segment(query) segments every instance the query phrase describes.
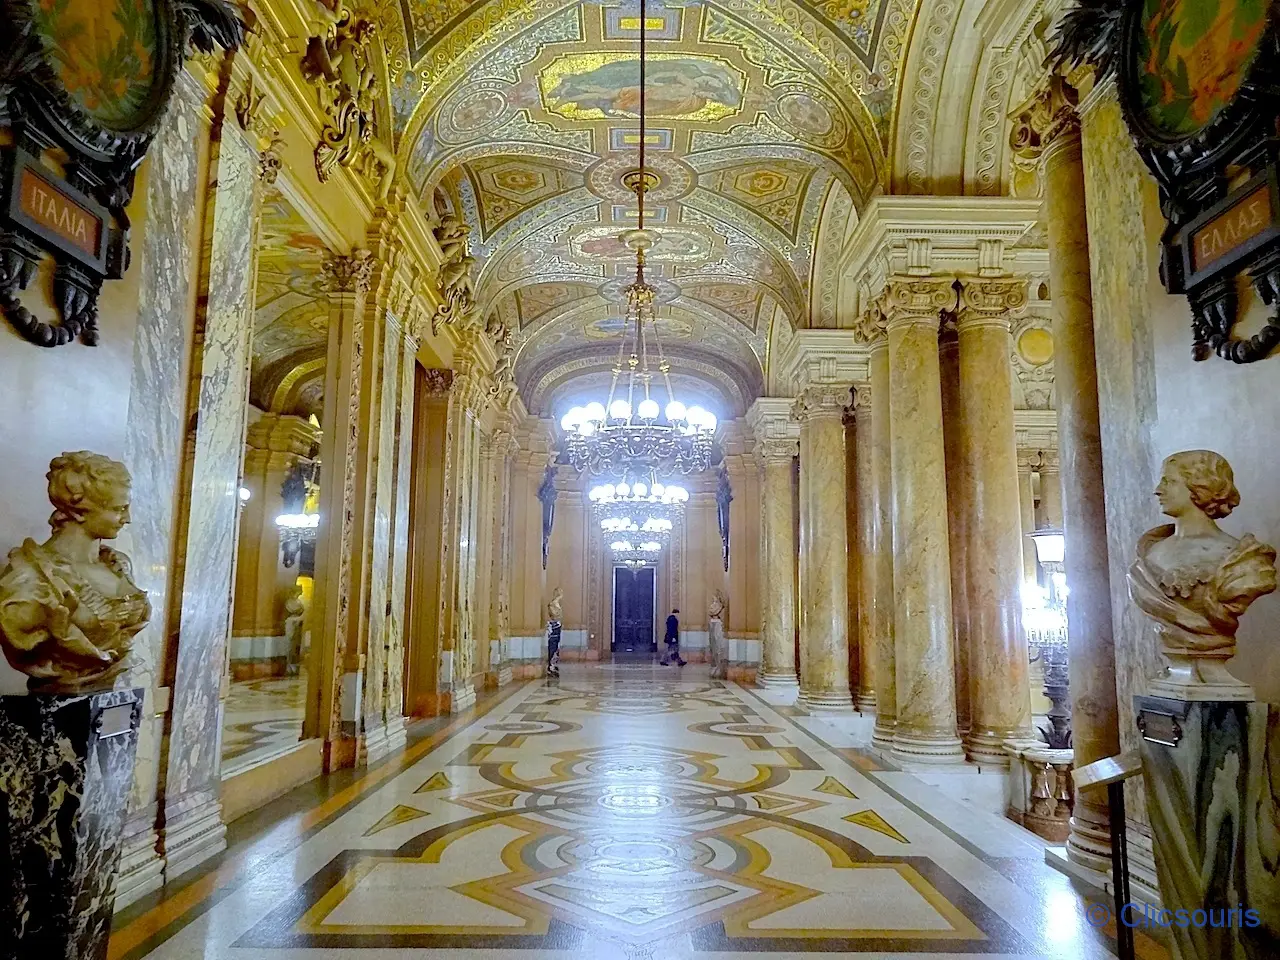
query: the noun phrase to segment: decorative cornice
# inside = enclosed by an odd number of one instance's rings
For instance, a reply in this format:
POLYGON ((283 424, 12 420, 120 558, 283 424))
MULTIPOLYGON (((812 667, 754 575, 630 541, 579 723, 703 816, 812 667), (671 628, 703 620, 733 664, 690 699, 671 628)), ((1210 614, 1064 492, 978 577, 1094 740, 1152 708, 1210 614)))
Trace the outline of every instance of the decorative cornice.
POLYGON ((780 443, 784 445, 797 443, 799 438, 799 424, 792 418, 791 411, 794 402, 791 398, 761 397, 756 400, 747 411, 745 418, 746 424, 750 429, 758 451, 765 445, 780 443))

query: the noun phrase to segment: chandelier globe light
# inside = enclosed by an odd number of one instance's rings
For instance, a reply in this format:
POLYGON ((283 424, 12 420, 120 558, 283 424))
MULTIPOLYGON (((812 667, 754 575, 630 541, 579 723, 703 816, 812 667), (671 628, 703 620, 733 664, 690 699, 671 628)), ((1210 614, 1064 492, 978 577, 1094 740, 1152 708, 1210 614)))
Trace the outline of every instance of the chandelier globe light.
POLYGON ((571 408, 560 420, 568 459, 573 468, 596 475, 617 472, 631 464, 642 464, 666 474, 699 472, 710 467, 717 416, 699 406, 688 407, 676 397, 656 323, 656 290, 645 278, 646 255, 658 238, 645 227, 645 194, 658 180, 646 166, 646 27, 645 0, 641 0, 640 45, 639 169, 626 174, 623 181, 635 191, 638 205, 638 228, 622 234, 622 240, 635 254, 635 278, 625 291, 626 308, 622 336, 607 398, 571 408))
POLYGON ((633 479, 630 471, 625 471, 618 483, 599 484, 591 488, 588 495, 595 516, 606 534, 642 536, 664 543, 668 542, 676 523, 683 519, 684 505, 689 499, 689 491, 679 484, 659 482, 651 471, 647 480, 640 478, 633 479))
POLYGON ((662 544, 653 539, 647 539, 636 541, 625 539, 614 540, 610 545, 614 562, 632 568, 639 568, 656 562, 661 552, 662 544))

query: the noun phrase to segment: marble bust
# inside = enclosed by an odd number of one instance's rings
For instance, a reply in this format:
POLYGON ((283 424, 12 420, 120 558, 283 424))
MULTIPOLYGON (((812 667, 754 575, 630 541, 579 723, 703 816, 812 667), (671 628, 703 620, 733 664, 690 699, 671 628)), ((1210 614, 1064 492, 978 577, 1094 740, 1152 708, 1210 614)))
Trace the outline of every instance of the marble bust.
POLYGON ((147 623, 152 613, 146 593, 133 582, 128 558, 102 543, 115 538, 129 520, 131 478, 124 465, 98 454, 80 450, 53 458, 48 475, 48 496, 55 509, 49 521, 53 534, 41 545, 30 539, 9 553, 7 566, 0 573, 0 644, 10 665, 29 676, 28 687, 37 692, 72 692, 107 687, 126 667, 134 637, 147 623))
POLYGON ((1238 539, 1221 530, 1216 521, 1230 514, 1240 501, 1230 465, 1221 455, 1205 449, 1180 452, 1166 458, 1155 494, 1163 510, 1175 522, 1149 529, 1139 540, 1136 557, 1127 574, 1130 597, 1146 615, 1155 621, 1168 667, 1166 673, 1151 682, 1150 694, 1185 700, 1254 700, 1253 689, 1230 674, 1224 665, 1236 652, 1236 634, 1241 616, 1256 599, 1276 590, 1275 549, 1247 534, 1238 539))
POLYGON ((709 602, 708 611, 709 619, 721 619, 725 609, 726 601, 722 592, 717 589, 713 594, 709 602))
POLYGON ((560 622, 562 615, 562 602, 564 593, 562 588, 556 587, 547 605, 547 617, 549 622, 560 622))

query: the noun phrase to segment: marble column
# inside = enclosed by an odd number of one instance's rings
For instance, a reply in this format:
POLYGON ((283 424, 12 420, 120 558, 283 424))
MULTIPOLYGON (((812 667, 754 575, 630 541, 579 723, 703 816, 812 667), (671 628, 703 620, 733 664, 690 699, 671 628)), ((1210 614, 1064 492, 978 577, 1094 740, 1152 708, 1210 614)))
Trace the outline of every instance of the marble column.
POLYGON ((1039 475, 1042 513, 1048 526, 1054 528, 1061 529, 1063 524, 1061 476, 1057 451, 1042 451, 1039 475))
POLYGON ((892 482, 888 340, 882 330, 871 344, 869 355, 870 396, 870 447, 867 454, 871 461, 870 487, 875 507, 869 512, 868 543, 862 554, 868 561, 864 567, 861 609, 869 614, 876 679, 876 720, 872 741, 883 749, 891 748, 897 721, 897 701, 892 503, 892 482))
POLYGON ((489 622, 490 669, 495 675, 496 686, 501 687, 512 681, 512 668, 507 657, 506 640, 509 630, 513 540, 511 514, 513 459, 517 451, 510 413, 500 417, 492 437, 492 443, 495 454, 493 468, 496 472, 495 513, 493 519, 493 537, 494 551, 491 564, 490 610, 489 622))
MULTIPOLYGON (((1066 547, 1068 647, 1074 757, 1077 768, 1120 752, 1108 551, 1084 175, 1075 91, 1060 77, 1051 77, 1033 99, 1029 110, 1015 118, 1014 143, 1042 143, 1052 299, 1063 523, 1066 547)), ((1076 797, 1067 849, 1069 860, 1104 874, 1110 867, 1109 816, 1105 791, 1089 791, 1076 797)))
POLYGON ((319 696, 308 696, 304 735, 323 739, 326 770, 355 765, 357 752, 356 727, 361 715, 359 699, 363 667, 359 649, 350 643, 354 585, 353 558, 359 547, 356 495, 361 428, 362 356, 366 348, 366 306, 374 264, 368 251, 358 250, 347 256, 327 256, 323 262, 319 284, 329 301, 329 313, 320 480, 320 520, 316 549, 315 591, 308 619, 312 637, 309 672, 319 696))
POLYGON ((954 667, 956 698, 957 730, 964 737, 970 726, 970 638, 967 581, 966 573, 969 557, 966 549, 972 503, 968 498, 969 464, 963 450, 964 417, 965 411, 961 398, 959 343, 953 311, 946 311, 942 316, 939 334, 939 360, 944 431, 943 435, 946 470, 946 494, 948 510, 948 543, 950 554, 952 614, 955 643, 954 667))
POLYGON ((407 706, 405 692, 405 648, 408 618, 407 604, 414 427, 416 400, 418 337, 414 334, 421 326, 410 321, 400 344, 400 382, 395 445, 394 495, 391 543, 392 556, 390 578, 383 702, 388 750, 394 750, 405 743, 407 706))
POLYGON ((851 512, 855 520, 850 553, 856 560, 850 586, 854 601, 850 604, 852 615, 856 616, 859 672, 855 696, 855 708, 861 712, 874 712, 877 708, 877 690, 880 686, 875 642, 878 616, 883 614, 876 608, 877 580, 876 534, 878 505, 874 480, 875 460, 874 416, 871 384, 864 383, 854 386, 855 438, 850 480, 855 508, 851 512))
POLYGON ((844 520, 846 489, 843 415, 849 400, 849 385, 817 385, 806 388, 795 403, 794 415, 801 425, 801 488, 803 492, 800 517, 801 650, 800 702, 812 710, 851 710, 847 580, 847 532, 844 520))
POLYGON ((176 649, 169 652, 172 694, 165 750, 166 763, 161 838, 166 857, 166 874, 174 877, 226 847, 220 799, 220 760, 212 733, 222 728, 221 690, 230 620, 239 509, 239 488, 248 402, 260 197, 259 160, 254 141, 228 113, 215 118, 206 196, 203 247, 191 361, 184 473, 181 481, 178 529, 179 558, 172 589, 178 615, 170 617, 169 634, 176 638, 176 649))
POLYGON ((1033 477, 1035 458, 1035 451, 1019 450, 1017 457, 1017 476, 1019 500, 1020 523, 1022 536, 1021 543, 1022 576, 1025 583, 1036 583, 1038 579, 1038 569, 1034 544, 1029 536, 1036 530, 1035 499, 1033 485, 1033 477))
POLYGON ((759 685, 786 688, 798 687, 795 647, 797 624, 796 587, 797 555, 795 529, 796 495, 793 481, 794 459, 799 453, 799 429, 790 416, 790 401, 779 398, 761 398, 749 409, 747 418, 754 432, 754 450, 761 472, 761 575, 764 594, 762 605, 762 664, 757 678, 759 685))
POLYGON ((890 409, 895 625, 895 652, 897 711, 892 753, 903 760, 949 763, 963 759, 962 745, 956 734, 956 707, 945 459, 938 339, 941 310, 952 306, 956 297, 949 278, 918 278, 892 277, 886 292, 890 409))
POLYGON ((957 321, 963 458, 966 484, 962 497, 964 503, 967 600, 970 646, 971 720, 965 748, 971 760, 1002 765, 1009 763, 1003 740, 1032 736, 1026 645, 1021 622, 1022 519, 1020 510, 1011 367, 1011 313, 1026 304, 1025 279, 967 279, 962 286, 962 309, 957 321))

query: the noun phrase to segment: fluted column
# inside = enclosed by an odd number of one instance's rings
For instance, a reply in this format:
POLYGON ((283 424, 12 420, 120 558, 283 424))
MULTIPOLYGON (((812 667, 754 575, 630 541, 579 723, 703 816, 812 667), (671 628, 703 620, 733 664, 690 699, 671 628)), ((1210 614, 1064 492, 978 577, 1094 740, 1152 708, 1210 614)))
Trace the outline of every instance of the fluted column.
POLYGON ((806 388, 795 403, 794 414, 801 424, 801 488, 804 493, 800 514, 800 574, 802 606, 800 700, 812 710, 852 710, 848 665, 847 533, 844 516, 846 491, 843 414, 849 398, 849 385, 825 385, 806 388))
POLYGON ((954 655, 942 408, 938 340, 940 310, 955 303, 950 279, 893 278, 886 293, 891 444, 897 719, 892 752, 903 759, 930 762, 954 762, 964 757, 957 734, 953 662, 954 655))
MULTIPOLYGON (((1055 385, 1057 393, 1066 579, 1070 588, 1067 600, 1069 675, 1072 704, 1074 761, 1077 767, 1120 752, 1100 431, 1084 177, 1075 91, 1059 77, 1051 77, 1015 121, 1013 144, 1024 149, 1042 144, 1055 347, 1055 385)), ((1070 860, 1103 873, 1109 869, 1109 818, 1105 791, 1090 791, 1076 796, 1067 851, 1070 860)))
POLYGON ((875 434, 872 389, 869 383, 856 384, 854 393, 855 433, 853 475, 850 479, 855 505, 856 524, 851 554, 856 557, 856 577, 853 582, 855 601, 850 606, 856 610, 859 673, 855 698, 855 709, 865 712, 877 710, 877 691, 880 686, 876 646, 878 619, 884 612, 877 607, 877 535, 879 506, 875 481, 875 434))
POLYGON ((963 426, 961 444, 965 469, 967 609, 970 635, 971 722, 965 746, 971 760, 1007 765, 1009 758, 1002 745, 1005 739, 1032 735, 1026 648, 1021 621, 1022 518, 1020 509, 1011 368, 1011 312, 1026 304, 1025 279, 971 279, 962 286, 962 310, 958 318, 960 393, 963 426))
POLYGON ((860 609, 868 612, 876 667, 876 719, 872 742, 884 749, 891 748, 897 717, 893 536, 892 531, 892 488, 889 369, 888 341, 882 329, 869 350, 869 369, 871 404, 870 445, 871 473, 870 482, 874 504, 867 533, 869 540, 868 549, 862 554, 866 560, 862 587, 863 603, 860 609))
POLYGON ((797 556, 794 523, 796 506, 793 482, 794 459, 798 454, 798 426, 790 419, 790 402, 779 398, 760 398, 749 411, 747 417, 754 434, 754 452, 761 469, 761 574, 764 593, 762 607, 762 664, 757 681, 764 686, 794 688, 798 685, 795 652, 796 622, 796 597, 795 588, 797 556))

